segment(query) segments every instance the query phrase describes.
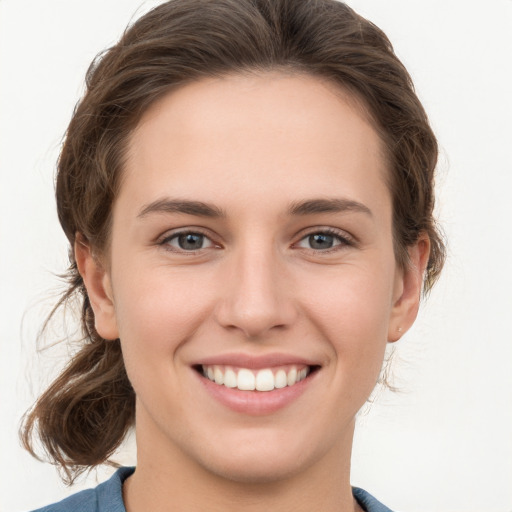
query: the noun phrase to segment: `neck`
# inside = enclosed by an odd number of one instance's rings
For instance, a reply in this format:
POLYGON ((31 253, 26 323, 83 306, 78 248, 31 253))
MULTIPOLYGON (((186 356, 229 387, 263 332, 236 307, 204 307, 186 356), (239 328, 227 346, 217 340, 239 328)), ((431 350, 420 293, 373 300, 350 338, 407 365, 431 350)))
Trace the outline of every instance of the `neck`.
POLYGON ((222 511, 241 510, 252 512, 263 510, 285 512, 309 512, 316 509, 325 512, 353 512, 359 509, 352 495, 350 483, 350 459, 353 429, 353 425, 337 446, 304 470, 289 473, 270 480, 238 481, 224 477, 203 467, 174 445, 161 449, 164 444, 158 443, 160 450, 152 450, 146 439, 152 439, 151 434, 144 436, 137 434, 137 470, 124 484, 123 495, 127 512, 141 512, 147 510, 158 512, 172 510, 176 512, 222 511))

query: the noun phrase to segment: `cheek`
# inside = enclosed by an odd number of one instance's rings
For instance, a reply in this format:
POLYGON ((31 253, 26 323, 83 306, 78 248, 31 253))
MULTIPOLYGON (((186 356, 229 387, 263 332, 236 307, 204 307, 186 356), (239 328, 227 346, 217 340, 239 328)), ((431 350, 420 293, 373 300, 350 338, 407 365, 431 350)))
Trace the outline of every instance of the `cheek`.
POLYGON ((305 282, 304 293, 308 307, 315 310, 317 315, 322 319, 321 324, 328 328, 344 331, 354 331, 354 333, 375 332, 386 326, 391 313, 394 282, 394 265, 383 265, 376 261, 376 265, 346 265, 342 268, 336 269, 320 278, 313 276, 309 283, 305 282))
POLYGON ((139 272, 135 278, 119 280, 114 291, 116 300, 116 316, 124 355, 128 371, 149 366, 155 367, 165 358, 168 364, 172 364, 174 354, 185 341, 189 339, 208 314, 211 301, 201 280, 193 279, 183 273, 171 272, 164 268, 159 272, 153 272, 146 274, 139 272))
POLYGON ((307 287, 308 292, 304 301, 307 313, 323 336, 329 343, 338 367, 343 367, 345 375, 379 374, 387 341, 388 327, 392 306, 394 267, 394 259, 390 259, 388 264, 384 262, 366 266, 348 265, 340 269, 334 269, 326 278, 312 280, 307 287))

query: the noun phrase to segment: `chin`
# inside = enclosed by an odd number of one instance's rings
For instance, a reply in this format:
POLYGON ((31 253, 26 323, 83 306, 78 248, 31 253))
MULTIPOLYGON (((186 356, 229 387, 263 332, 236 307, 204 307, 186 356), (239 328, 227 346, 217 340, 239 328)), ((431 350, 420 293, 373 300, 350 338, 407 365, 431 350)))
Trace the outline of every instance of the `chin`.
POLYGON ((260 485, 272 483, 277 483, 291 478, 301 472, 302 467, 306 466, 305 461, 289 460, 280 456, 272 458, 264 458, 248 460, 240 458, 222 461, 217 459, 214 464, 204 467, 211 473, 215 474, 219 477, 234 483, 243 484, 260 485))
POLYGON ((315 447, 294 436, 270 435, 243 435, 234 442, 232 436, 229 444, 216 443, 215 447, 203 450, 198 461, 208 472, 226 480, 242 484, 263 484, 276 483, 292 478, 308 468, 310 468, 325 455, 325 451, 321 445, 315 447))

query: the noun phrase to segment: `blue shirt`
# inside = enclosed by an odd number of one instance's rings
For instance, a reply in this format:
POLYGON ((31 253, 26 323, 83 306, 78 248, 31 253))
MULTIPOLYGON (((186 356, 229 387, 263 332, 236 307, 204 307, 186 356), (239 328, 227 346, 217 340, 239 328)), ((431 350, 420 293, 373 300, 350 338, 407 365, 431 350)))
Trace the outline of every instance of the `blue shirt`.
MULTIPOLYGON (((81 491, 57 503, 38 509, 32 512, 126 512, 123 501, 122 494, 122 487, 124 480, 134 472, 135 468, 131 467, 122 467, 108 480, 95 488, 81 491)), ((353 487, 353 495, 365 512, 393 512, 368 493, 362 489, 353 487)))

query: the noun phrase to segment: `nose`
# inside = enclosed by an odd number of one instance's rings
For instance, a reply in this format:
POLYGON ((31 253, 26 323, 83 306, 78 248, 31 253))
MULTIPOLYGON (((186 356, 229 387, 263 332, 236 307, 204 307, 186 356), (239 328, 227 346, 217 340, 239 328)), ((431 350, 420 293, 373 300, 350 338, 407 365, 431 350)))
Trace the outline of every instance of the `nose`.
POLYGON ((225 283, 222 298, 219 302, 216 309, 216 318, 218 323, 225 328, 239 331, 248 339, 258 339, 272 331, 285 329, 293 324, 297 316, 297 309, 293 299, 292 282, 283 263, 278 260, 271 250, 247 250, 242 254, 235 256, 229 264, 228 277, 225 283))

